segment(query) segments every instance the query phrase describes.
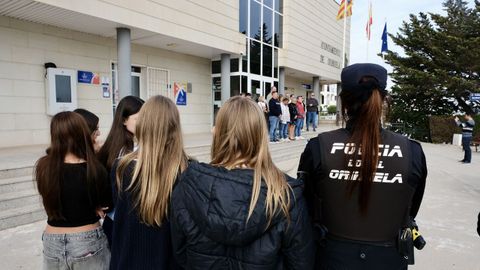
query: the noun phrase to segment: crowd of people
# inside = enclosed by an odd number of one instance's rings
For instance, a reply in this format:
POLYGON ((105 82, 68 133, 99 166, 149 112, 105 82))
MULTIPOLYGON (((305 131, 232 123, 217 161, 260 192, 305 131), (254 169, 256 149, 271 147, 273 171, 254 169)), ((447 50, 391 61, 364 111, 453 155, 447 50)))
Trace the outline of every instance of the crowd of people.
POLYGON ((280 95, 277 91, 276 87, 273 86, 269 95, 270 97, 268 103, 263 95, 258 98, 258 104, 265 116, 269 133, 270 143, 286 142, 305 139, 302 135, 303 128, 306 123, 306 130, 308 133, 310 124, 315 132, 318 124, 319 103, 312 92, 309 99, 307 99, 307 104, 304 103, 303 96, 296 96, 292 94, 285 96, 280 95))
POLYGON ((188 157, 184 149, 179 111, 169 98, 157 95, 145 101, 130 95, 119 102, 110 131, 103 146, 98 146, 98 118, 85 110, 58 113, 51 120, 51 143, 46 154, 37 162, 35 177, 48 218, 43 237, 43 269, 302 269, 407 269, 405 252, 397 248, 398 232, 408 227, 404 217, 415 218, 421 203, 427 174, 425 159, 420 144, 382 129, 380 125, 382 102, 385 97, 386 70, 376 65, 353 65, 342 71, 342 108, 348 127, 321 134, 309 141, 301 157, 297 180, 285 174, 272 162, 268 142, 300 138, 304 119, 307 115, 316 130, 315 108, 319 105, 311 97, 304 106, 302 96, 280 97, 274 90, 268 103, 261 97, 258 102, 239 96, 231 98, 221 107, 215 120, 210 163, 200 163, 188 157))

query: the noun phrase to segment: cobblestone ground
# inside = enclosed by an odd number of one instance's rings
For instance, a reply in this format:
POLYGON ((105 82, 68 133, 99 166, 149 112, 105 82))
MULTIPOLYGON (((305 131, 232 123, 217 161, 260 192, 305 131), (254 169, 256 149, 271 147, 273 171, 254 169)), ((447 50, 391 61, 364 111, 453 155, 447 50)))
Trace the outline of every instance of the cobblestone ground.
MULTIPOLYGON (((452 269, 465 270, 480 270, 480 238, 476 232, 477 215, 480 210, 480 153, 473 153, 473 162, 468 165, 460 164, 457 160, 461 159, 463 153, 459 147, 448 145, 439 145, 423 144, 429 169, 429 174, 425 196, 417 221, 424 236, 428 243, 424 250, 416 252, 416 265, 410 269, 435 270, 448 270, 452 269)), ((45 222, 41 221, 36 223, 0 231, 0 269, 39 269, 41 265, 41 235, 45 222)), ((278 167, 292 175, 295 175, 299 156, 292 156, 291 160, 279 162, 278 167)))

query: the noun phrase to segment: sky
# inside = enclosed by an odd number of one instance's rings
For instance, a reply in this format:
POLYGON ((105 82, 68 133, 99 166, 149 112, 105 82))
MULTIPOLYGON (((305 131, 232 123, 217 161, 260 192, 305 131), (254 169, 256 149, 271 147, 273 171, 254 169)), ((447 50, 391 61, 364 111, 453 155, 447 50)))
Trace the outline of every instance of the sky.
MULTIPOLYGON (((374 63, 384 66, 389 72, 393 71, 391 67, 385 63, 381 57, 376 55, 380 52, 382 43, 381 38, 386 20, 387 22, 388 33, 396 34, 404 21, 409 21, 409 15, 429 12, 442 14, 446 14, 442 4, 444 0, 404 0, 400 1, 386 0, 371 0, 372 4, 373 23, 372 26, 371 38, 368 47, 367 45, 366 30, 365 30, 368 17, 369 4, 369 0, 354 0, 353 12, 351 24, 350 64, 357 63, 363 63, 367 62, 374 63), (367 57, 367 47, 368 49, 368 60, 367 57)), ((401 48, 395 45, 389 37, 388 42, 389 50, 401 53, 401 48)), ((387 87, 388 89, 393 85, 389 79, 387 87)), ((468 0, 469 3, 473 3, 473 0, 468 0)))

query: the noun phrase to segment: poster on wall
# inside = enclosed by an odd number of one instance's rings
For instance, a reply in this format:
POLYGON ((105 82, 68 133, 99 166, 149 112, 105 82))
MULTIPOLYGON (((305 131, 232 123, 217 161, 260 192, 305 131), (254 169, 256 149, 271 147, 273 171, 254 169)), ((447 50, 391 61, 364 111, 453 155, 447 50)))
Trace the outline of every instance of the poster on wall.
POLYGON ((185 106, 187 105, 187 93, 186 91, 187 87, 187 83, 184 83, 174 82, 174 97, 176 104, 176 105, 185 106))
POLYGON ((110 87, 109 78, 104 76, 102 76, 101 79, 102 93, 102 97, 105 98, 110 98, 110 87))
POLYGON ((78 83, 92 84, 99 85, 100 83, 100 77, 98 73, 94 73, 89 71, 84 71, 78 70, 77 75, 77 79, 78 83))

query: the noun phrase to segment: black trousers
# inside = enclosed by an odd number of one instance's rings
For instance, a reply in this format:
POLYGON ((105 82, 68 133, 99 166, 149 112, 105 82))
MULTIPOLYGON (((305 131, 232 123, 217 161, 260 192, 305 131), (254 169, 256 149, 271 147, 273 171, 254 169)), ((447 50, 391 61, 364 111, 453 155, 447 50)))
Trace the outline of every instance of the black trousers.
POLYGON ((321 242, 323 243, 317 248, 316 265, 315 269, 320 270, 406 270, 408 267, 406 260, 400 255, 395 247, 388 247, 376 246, 345 241, 327 239, 321 242))

